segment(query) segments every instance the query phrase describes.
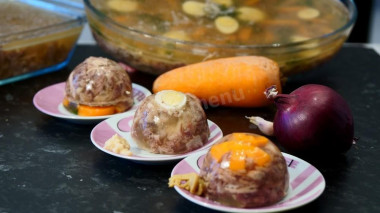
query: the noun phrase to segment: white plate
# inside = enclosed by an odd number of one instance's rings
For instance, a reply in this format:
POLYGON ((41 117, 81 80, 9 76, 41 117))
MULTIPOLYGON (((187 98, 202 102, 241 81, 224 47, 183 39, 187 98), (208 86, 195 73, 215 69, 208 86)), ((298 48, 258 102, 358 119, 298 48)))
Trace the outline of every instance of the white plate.
MULTIPOLYGON (((278 212, 293 209, 304 205, 313 201, 321 195, 325 188, 325 181, 323 175, 315 167, 301 159, 291 155, 284 153, 283 154, 288 165, 288 170, 290 179, 289 182, 289 188, 287 196, 279 202, 273 205, 259 208, 237 208, 225 206, 213 201, 207 199, 207 198, 194 195, 185 190, 178 187, 174 187, 179 194, 190 201, 207 208, 227 212, 251 213, 278 212)), ((193 172, 199 173, 204 157, 208 150, 204 150, 188 157, 179 162, 173 169, 171 175, 182 174, 193 172)))
POLYGON ((132 138, 130 132, 134 116, 134 112, 127 112, 125 113, 116 115, 108 119, 101 122, 92 129, 91 136, 91 140, 94 145, 102 151, 111 155, 130 160, 137 162, 151 164, 156 164, 165 163, 182 159, 198 151, 208 148, 223 136, 221 129, 212 121, 208 120, 208 124, 210 131, 210 136, 208 142, 202 147, 198 149, 191 152, 182 154, 174 155, 156 154, 140 149, 132 138), (128 156, 117 154, 103 148, 106 141, 114 135, 114 134, 118 134, 124 138, 128 141, 131 147, 132 156, 128 156))
MULTIPOLYGON (((72 122, 78 123, 89 124, 96 123, 107 118, 111 117, 113 115, 101 116, 79 116, 69 111, 63 106, 62 101, 64 97, 65 93, 65 82, 61 82, 47 87, 43 89, 36 93, 33 99, 33 102, 36 108, 42 112, 51 116, 68 120, 72 122)), ((133 94, 134 98, 134 105, 129 111, 135 110, 139 104, 143 99, 152 94, 149 90, 144 87, 134 83, 132 83, 133 94)))

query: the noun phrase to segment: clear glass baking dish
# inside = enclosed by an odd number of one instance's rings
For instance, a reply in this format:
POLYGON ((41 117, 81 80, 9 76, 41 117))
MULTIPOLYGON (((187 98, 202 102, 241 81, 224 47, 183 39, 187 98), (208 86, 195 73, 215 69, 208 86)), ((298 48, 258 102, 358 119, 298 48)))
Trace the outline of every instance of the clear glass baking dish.
POLYGON ((81 32, 86 19, 83 9, 79 3, 75 4, 71 1, 45 0, 0 0, 0 85, 1 85, 59 70, 67 65, 75 48, 77 40, 81 32))
MULTIPOLYGON (((279 64, 281 73, 284 77, 310 70, 314 67, 334 57, 350 34, 357 18, 357 10, 353 0, 323 0, 307 1, 301 0, 219 1, 167 1, 147 0, 141 1, 119 0, 84 0, 85 9, 89 25, 95 40, 102 49, 116 59, 139 70, 157 75, 178 67, 211 59, 247 55, 259 55, 273 59, 279 64), (207 16, 196 16, 188 15, 183 8, 186 2, 231 2, 236 5, 227 7, 221 5, 217 6, 218 15, 231 12, 227 17, 234 17, 239 14, 235 6, 239 4, 243 8, 255 8, 268 9, 262 21, 237 31, 231 34, 223 35, 214 29, 214 20, 207 16), (242 39, 248 35, 256 35, 256 38, 247 36, 248 39, 242 39), (283 38, 291 36, 290 41, 283 38), (241 43, 231 43, 237 40, 241 43), (317 16, 309 19, 313 14, 317 16), (272 41, 266 43, 267 39, 272 41), (295 19, 291 17, 299 17, 295 19)), ((244 23, 255 23, 255 21, 241 21, 239 25, 243 26, 244 23)), ((256 13, 245 14, 252 18, 256 13)), ((211 12, 216 8, 210 7, 211 12)), ((195 13, 201 9, 196 8, 195 13)))

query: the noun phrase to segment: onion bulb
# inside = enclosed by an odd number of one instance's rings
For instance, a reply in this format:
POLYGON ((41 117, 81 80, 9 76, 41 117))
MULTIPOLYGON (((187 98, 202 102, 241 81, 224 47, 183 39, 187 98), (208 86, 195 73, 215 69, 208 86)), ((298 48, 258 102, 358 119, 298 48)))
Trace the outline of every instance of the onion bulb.
POLYGON ((354 127, 352 114, 346 101, 336 92, 332 89, 326 86, 314 84, 309 84, 301 87, 288 94, 278 94, 275 86, 270 87, 265 91, 266 97, 274 102, 277 108, 273 123, 265 120, 259 117, 247 117, 252 123, 256 124, 263 133, 269 135, 274 135, 281 146, 285 149, 290 152, 302 154, 310 154, 318 152, 320 154, 335 154, 347 152, 354 142, 354 127))

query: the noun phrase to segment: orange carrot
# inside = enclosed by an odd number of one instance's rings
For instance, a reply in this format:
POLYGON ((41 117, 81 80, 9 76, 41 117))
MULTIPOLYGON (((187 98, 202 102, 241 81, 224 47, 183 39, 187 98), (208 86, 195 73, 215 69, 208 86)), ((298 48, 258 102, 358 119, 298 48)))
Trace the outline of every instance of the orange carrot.
POLYGON ((252 28, 250 27, 245 27, 241 29, 238 34, 238 37, 241 42, 246 42, 244 43, 248 42, 251 37, 252 33, 252 28))
POLYGON ((301 21, 296 20, 286 19, 266 19, 261 22, 262 25, 270 27, 295 27, 299 26, 300 22, 301 21))
POLYGON ((123 112, 126 110, 124 106, 125 105, 105 106, 106 107, 90 106, 70 103, 70 102, 67 97, 64 97, 62 103, 65 108, 70 111, 81 116, 100 116, 109 115, 117 113, 123 112))
POLYGON ((275 84, 279 88, 281 88, 279 67, 276 62, 264 57, 256 56, 240 56, 235 57, 216 59, 207 61, 185 66, 164 73, 155 80, 153 86, 153 92, 157 92, 168 89, 191 93, 212 106, 216 106, 221 105, 225 106, 248 107, 259 107, 268 105, 269 102, 264 94, 265 89, 275 84))
POLYGON ((192 34, 192 38, 196 40, 197 39, 199 39, 203 37, 207 32, 207 31, 206 27, 200 26, 194 30, 192 34))
POLYGON ((259 3, 261 1, 259 0, 246 0, 246 2, 245 2, 247 6, 253 6, 259 3))
POLYGON ((63 106, 67 108, 68 107, 69 107, 70 102, 69 101, 65 96, 62 102, 63 106))
POLYGON ((116 111, 114 106, 98 107, 82 105, 78 105, 78 115, 81 116, 99 116, 115 114, 116 111))

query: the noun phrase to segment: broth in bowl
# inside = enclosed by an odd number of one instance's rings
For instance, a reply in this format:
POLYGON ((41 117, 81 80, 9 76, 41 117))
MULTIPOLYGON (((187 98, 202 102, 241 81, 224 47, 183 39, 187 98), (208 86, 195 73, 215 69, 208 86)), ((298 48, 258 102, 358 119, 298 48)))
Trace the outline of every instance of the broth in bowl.
POLYGON ((288 62, 289 57, 313 58, 327 51, 321 59, 325 59, 334 54, 345 40, 348 34, 336 37, 328 49, 323 49, 324 36, 332 34, 346 25, 350 20, 350 13, 346 6, 340 1, 334 0, 249 0, 243 1, 235 0, 107 0, 88 0, 93 11, 88 10, 89 21, 96 40, 102 47, 120 59, 139 69, 160 73, 176 67, 213 58, 217 58, 238 55, 264 55, 275 60, 285 68, 283 56, 288 62), (101 14, 102 20, 98 20, 90 14, 101 14), (301 48, 289 44, 304 43, 301 48), (291 52, 297 55, 288 55, 289 48, 293 48, 291 52), (285 50, 277 47, 289 45, 285 50), (107 22, 113 23, 111 27, 107 22))

